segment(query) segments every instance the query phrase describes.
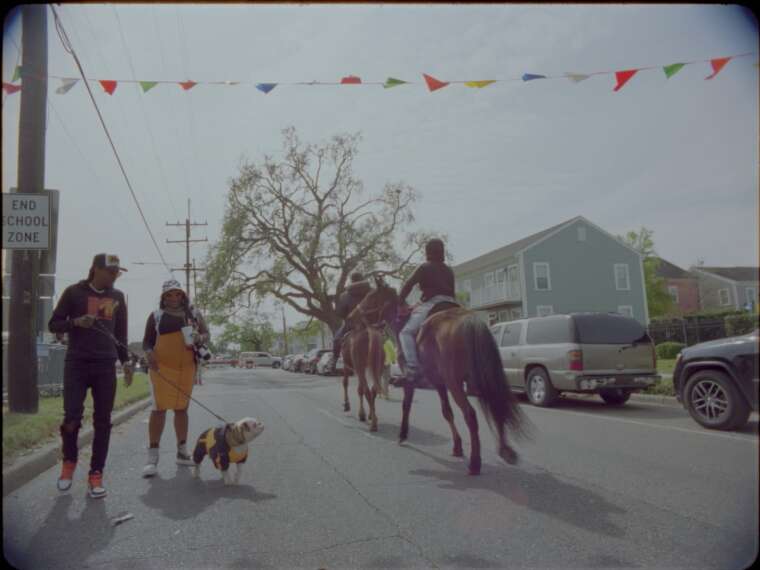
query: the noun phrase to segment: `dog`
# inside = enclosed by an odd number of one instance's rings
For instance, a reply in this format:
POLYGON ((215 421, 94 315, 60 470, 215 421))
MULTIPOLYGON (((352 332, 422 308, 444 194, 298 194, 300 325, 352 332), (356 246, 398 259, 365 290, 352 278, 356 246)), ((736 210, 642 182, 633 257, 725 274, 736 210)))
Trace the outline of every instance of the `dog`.
POLYGON ((245 418, 234 423, 230 423, 218 428, 211 428, 203 432, 198 439, 193 454, 192 477, 199 478, 200 466, 205 456, 209 456, 216 468, 221 470, 225 485, 238 484, 241 476, 242 466, 248 456, 248 444, 263 432, 264 426, 262 422, 254 418, 245 418), (229 468, 231 464, 236 464, 234 479, 230 473, 229 468))

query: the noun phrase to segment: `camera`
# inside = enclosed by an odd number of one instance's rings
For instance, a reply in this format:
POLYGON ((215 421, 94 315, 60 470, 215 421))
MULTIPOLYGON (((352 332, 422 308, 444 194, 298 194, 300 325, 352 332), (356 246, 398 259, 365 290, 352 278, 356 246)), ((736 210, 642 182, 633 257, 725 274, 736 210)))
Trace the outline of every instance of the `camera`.
POLYGON ((196 353, 201 360, 206 361, 211 360, 212 354, 209 349, 205 346, 202 345, 195 348, 196 353))

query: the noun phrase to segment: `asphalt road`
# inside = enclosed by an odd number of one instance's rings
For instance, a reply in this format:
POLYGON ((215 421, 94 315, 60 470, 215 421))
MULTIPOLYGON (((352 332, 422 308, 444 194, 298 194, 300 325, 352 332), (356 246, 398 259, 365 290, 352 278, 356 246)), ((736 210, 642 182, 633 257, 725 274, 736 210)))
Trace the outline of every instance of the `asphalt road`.
MULTIPOLYGON (((89 454, 83 451, 72 491, 62 495, 54 488, 59 468, 51 469, 7 497, 2 507, 5 557, 17 568, 526 568, 746 568, 758 553, 758 416, 739 434, 702 430, 682 409, 630 402, 622 409, 607 408, 600 400, 564 400, 554 409, 541 409, 522 403, 535 431, 532 440, 515 442, 522 462, 510 467, 496 457, 494 439, 480 415, 483 467, 481 476, 467 476, 466 459, 452 458, 450 436, 434 391, 416 391, 408 444, 397 445, 401 392, 391 388, 391 401, 378 401, 379 432, 372 434, 357 418, 356 380, 351 380, 351 414, 342 413, 342 392, 336 379, 260 368, 253 370, 226 369, 209 373, 193 395, 230 421, 253 415, 265 422, 266 430, 250 447, 251 453, 239 487, 224 487, 217 471, 207 462, 202 465, 201 481, 190 478, 189 468, 175 465, 171 414, 167 420, 157 478, 141 479, 147 434, 147 410, 114 429, 105 480, 110 495, 102 501, 86 497, 85 473, 89 454), (113 528, 108 520, 127 511, 135 518, 113 528)), ((190 415, 191 448, 199 432, 219 422, 193 403, 190 415)), ((461 415, 454 407, 467 455, 470 441, 461 415)))

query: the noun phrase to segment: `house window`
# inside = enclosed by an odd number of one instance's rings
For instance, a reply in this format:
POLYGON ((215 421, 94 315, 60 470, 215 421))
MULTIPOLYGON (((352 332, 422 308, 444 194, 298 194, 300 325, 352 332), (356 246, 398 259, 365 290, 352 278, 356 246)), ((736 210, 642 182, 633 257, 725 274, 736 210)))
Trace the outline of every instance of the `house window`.
POLYGON ((536 307, 538 317, 542 317, 551 315, 554 313, 552 305, 540 305, 536 307))
POLYGON ((504 269, 500 269, 495 272, 495 281, 497 284, 505 282, 506 278, 505 270, 504 269))
POLYGON ((756 304, 757 298, 756 289, 754 288, 747 288, 745 291, 747 304, 753 306, 756 304))
POLYGON ((463 291, 470 293, 472 288, 471 285, 471 280, 469 279, 463 281, 463 291))
POLYGON ((512 308, 511 311, 512 320, 522 319, 522 309, 520 308, 512 308))
POLYGON ((627 291, 631 289, 630 288, 629 271, 628 264, 614 264, 614 273, 616 290, 623 290, 627 291))
POLYGON ((506 322, 510 320, 509 317, 509 311, 505 310, 502 310, 498 312, 498 321, 501 322, 506 322))
POLYGON ((586 227, 584 226, 579 226, 577 229, 577 237, 579 242, 585 242, 586 240, 586 227))
POLYGON ((538 291, 551 291, 551 281, 549 264, 544 262, 537 262, 533 264, 534 278, 534 288, 538 291))
POLYGON ((719 296, 719 301, 721 306, 726 306, 730 304, 730 299, 729 290, 726 288, 718 290, 719 296))
POLYGON ((484 280, 485 286, 486 288, 491 287, 493 287, 494 283, 494 274, 493 272, 489 272, 484 275, 484 280))
POLYGON ((498 322, 498 315, 496 312, 492 312, 488 314, 488 320, 489 328, 498 322))
POLYGON ((618 306, 617 311, 620 314, 627 317, 633 318, 633 307, 631 306, 618 306))
POLYGON ((668 291, 674 302, 677 303, 679 302, 678 287, 676 286, 668 286, 668 291))

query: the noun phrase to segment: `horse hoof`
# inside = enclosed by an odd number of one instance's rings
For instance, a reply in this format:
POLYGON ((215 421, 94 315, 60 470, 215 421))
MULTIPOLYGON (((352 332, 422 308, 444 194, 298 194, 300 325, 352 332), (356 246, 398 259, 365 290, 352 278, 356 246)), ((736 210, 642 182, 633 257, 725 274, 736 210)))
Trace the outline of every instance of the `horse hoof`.
POLYGON ((375 425, 370 427, 370 432, 376 432, 378 431, 378 427, 375 425))
POLYGON ((480 468, 478 467, 477 469, 471 468, 469 468, 468 473, 468 475, 472 476, 476 476, 480 475, 480 468))
POLYGON ((514 465, 518 463, 519 457, 517 453, 515 452, 513 448, 507 446, 500 451, 500 456, 507 464, 514 465))
POLYGON ((360 422, 366 422, 366 417, 360 415, 358 418, 360 422))

